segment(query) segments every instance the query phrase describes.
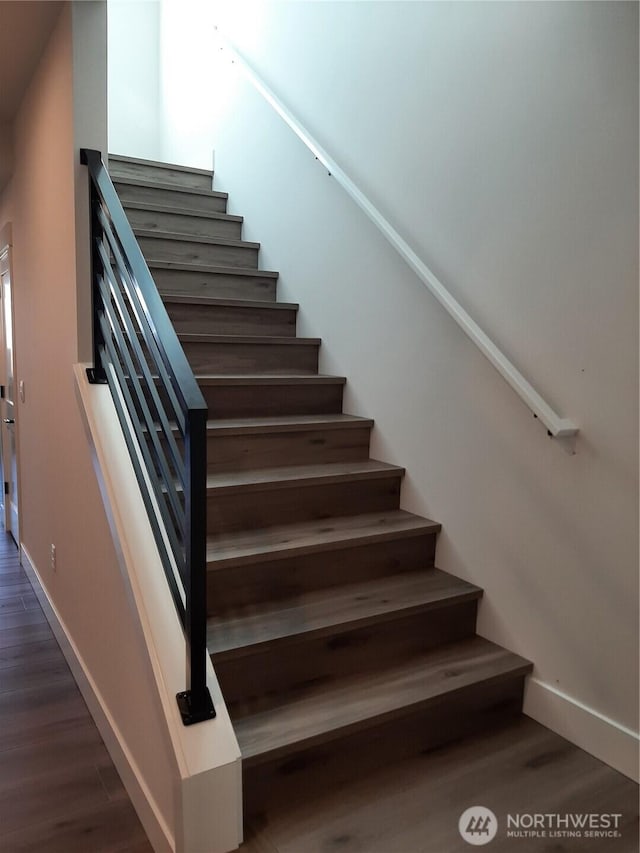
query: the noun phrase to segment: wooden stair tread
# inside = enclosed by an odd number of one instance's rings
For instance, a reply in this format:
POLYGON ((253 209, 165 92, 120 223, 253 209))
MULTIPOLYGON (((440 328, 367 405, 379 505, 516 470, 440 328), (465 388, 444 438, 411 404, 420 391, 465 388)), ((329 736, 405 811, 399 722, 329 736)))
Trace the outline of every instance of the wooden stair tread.
POLYGON ((426 534, 438 533, 442 527, 439 523, 399 510, 380 513, 365 513, 354 516, 337 517, 331 519, 276 526, 267 529, 249 530, 207 537, 207 561, 209 570, 223 569, 229 566, 280 559, 284 556, 302 555, 351 547, 426 534))
POLYGON ((305 592, 294 597, 276 601, 254 602, 244 608, 235 608, 229 617, 222 611, 209 619, 207 633, 207 647, 214 661, 225 658, 261 651, 280 641, 291 639, 316 637, 358 628, 400 615, 408 615, 481 597, 482 591, 477 587, 432 567, 421 571, 406 572, 365 581, 305 592))
POLYGON ((241 248, 256 249, 260 249, 260 243, 215 236, 200 236, 188 234, 183 234, 179 232, 162 231, 154 229, 146 229, 134 228, 133 230, 136 237, 153 238, 161 240, 171 240, 183 242, 241 248))
POLYGON ((257 385, 319 385, 326 384, 331 385, 336 384, 343 385, 347 382, 345 377, 317 374, 306 375, 302 374, 280 374, 276 375, 254 374, 204 374, 196 372, 195 376, 199 385, 214 386, 240 385, 244 386, 257 385))
POLYGON ((214 197, 226 200, 228 199, 228 193, 203 188, 186 186, 175 183, 165 182, 149 179, 120 175, 112 175, 113 184, 121 184, 131 186, 137 186, 185 194, 193 194, 214 197))
POLYGON ((448 695, 467 687, 523 676, 533 668, 528 661, 480 637, 438 647, 402 663, 380 670, 336 679, 333 683, 313 684, 313 673, 309 672, 310 682, 308 689, 282 696, 280 705, 235 719, 234 726, 243 760, 269 760, 365 728, 403 716, 439 701, 448 695))
POLYGON ((282 336, 236 335, 228 335, 193 333, 178 333, 179 340, 188 343, 218 343, 241 344, 254 344, 294 346, 320 345, 322 339, 316 338, 288 337, 282 336))
POLYGON ((298 303, 268 302, 263 300, 235 299, 221 297, 201 296, 189 295, 170 292, 166 290, 162 292, 162 299, 165 304, 181 304, 211 306, 249 308, 256 308, 268 310, 276 310, 297 311, 299 307, 298 303))
MULTIPOLYGON (((374 426, 374 420, 362 417, 339 413, 337 414, 285 415, 268 417, 254 417, 210 419, 206 422, 208 434, 231 435, 246 435, 289 432, 321 429, 323 430, 370 427, 374 426)), ((178 426, 172 421, 173 430, 178 430, 178 426)))
POLYGON ((385 477, 396 478, 404 474, 404 468, 369 459, 361 462, 348 462, 255 469, 216 473, 210 473, 207 477, 207 489, 211 491, 216 490, 228 493, 250 489, 261 490, 284 488, 297 484, 306 486, 331 483, 347 480, 352 481, 385 477))
POLYGON ((192 263, 185 261, 168 261, 152 259, 146 259, 149 269, 179 270, 177 271, 208 273, 212 274, 227 275, 248 276, 254 278, 272 278, 277 279, 280 274, 276 271, 263 270, 250 267, 237 267, 212 264, 192 263))
POLYGON ((252 417, 242 418, 212 419, 207 422, 207 428, 209 433, 236 435, 247 434, 262 434, 272 432, 288 432, 321 429, 335 429, 372 427, 374 422, 370 419, 344 414, 329 414, 325 415, 287 415, 268 417, 252 417))
MULTIPOLYGON (((242 223, 245 219, 241 216, 223 213, 215 211, 199 210, 181 207, 177 205, 148 202, 144 202, 136 200, 128 200, 122 203, 125 210, 141 210, 150 212, 167 213, 188 217, 200 218, 242 223)), ((117 175, 113 180, 118 180, 117 175)))
POLYGON ((115 154, 108 154, 109 167, 113 163, 123 163, 162 168, 169 170, 212 177, 214 173, 210 170, 197 167, 193 167, 135 157, 115 154))

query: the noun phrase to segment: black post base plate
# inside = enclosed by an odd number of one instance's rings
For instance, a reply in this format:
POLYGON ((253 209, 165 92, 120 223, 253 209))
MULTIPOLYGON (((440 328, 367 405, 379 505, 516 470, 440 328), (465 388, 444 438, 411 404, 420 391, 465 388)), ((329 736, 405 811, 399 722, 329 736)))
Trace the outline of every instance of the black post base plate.
POLYGON ((95 368, 87 368, 86 371, 88 380, 90 384, 108 384, 106 376, 103 370, 99 370, 95 368))
POLYGON ((208 688, 205 688, 206 695, 201 703, 202 707, 192 708, 192 696, 191 691, 186 691, 175 694, 183 723, 186 726, 206 720, 215 718, 216 714, 208 688))

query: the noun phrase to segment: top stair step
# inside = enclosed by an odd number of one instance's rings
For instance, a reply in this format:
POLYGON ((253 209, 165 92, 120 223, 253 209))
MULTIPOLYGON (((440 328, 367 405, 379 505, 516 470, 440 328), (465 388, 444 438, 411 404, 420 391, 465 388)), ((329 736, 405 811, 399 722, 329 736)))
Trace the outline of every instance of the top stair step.
POLYGON ((208 170, 119 155, 109 155, 109 170, 112 177, 139 179, 200 189, 212 190, 213 172, 208 170))

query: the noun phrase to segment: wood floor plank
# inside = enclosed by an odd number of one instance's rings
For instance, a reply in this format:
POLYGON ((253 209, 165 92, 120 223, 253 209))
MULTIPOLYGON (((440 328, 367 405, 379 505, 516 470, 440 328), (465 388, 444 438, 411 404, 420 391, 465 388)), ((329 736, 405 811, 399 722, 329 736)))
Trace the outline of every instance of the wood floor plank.
POLYGON ((35 660, 41 661, 58 660, 61 653, 58 645, 49 631, 48 636, 41 640, 23 644, 18 644, 0 648, 0 677, 3 669, 18 666, 28 668, 31 662, 35 660))
POLYGON ((28 580, 27 575, 17 561, 11 560, 0 561, 0 583, 4 584, 11 583, 14 578, 21 581, 28 580))
POLYGON ((34 623, 22 624, 4 627, 0 624, 0 651, 4 649, 47 640, 51 637, 51 631, 47 622, 42 620, 39 620, 34 623))
POLYGON ((135 813, 129 802, 114 801, 80 810, 67 809, 64 814, 49 820, 29 824, 2 837, 3 853, 71 853, 154 853, 135 813))
POLYGON ((71 811, 81 811, 108 804, 109 800, 96 767, 90 764, 85 764, 68 768, 63 765, 58 767, 55 778, 48 774, 30 779, 27 783, 0 790, 0 825, 6 834, 38 821, 51 821, 71 811))
POLYGON ((26 609, 20 595, 14 594, 0 597, 0 625, 3 625, 3 620, 6 614, 15 613, 23 613, 26 609))
POLYGON ((0 694, 0 719, 2 723, 0 730, 0 750, 9 749, 32 742, 45 740, 57 736, 58 731, 65 728, 67 724, 84 720, 88 712, 76 685, 71 678, 60 682, 36 688, 29 688, 0 694))
POLYGON ((39 602, 33 590, 29 591, 22 592, 21 598, 25 608, 25 610, 36 610, 41 607, 39 602))
POLYGON ((51 652, 49 655, 30 659, 27 664, 23 661, 15 665, 0 668, 0 694, 27 688, 40 688, 58 683, 70 683, 72 677, 65 659, 61 651, 57 648, 57 654, 51 652))
POLYGON ((6 853, 152 853, 149 843, 37 600, 30 583, 19 564, 13 544, 5 549, 0 570, 0 851, 6 853))
POLYGON ((23 606, 21 610, 5 613, 0 612, 0 632, 11 628, 24 627, 40 624, 47 624, 46 619, 41 609, 30 610, 26 611, 23 606))
POLYGON ((498 833, 486 849, 500 853, 636 853, 638 848, 637 785, 531 719, 523 717, 508 727, 387 766, 361 776, 358 780, 332 786, 312 776, 283 777, 267 793, 264 811, 249 843, 260 837, 269 853, 456 853, 466 853, 471 848, 460 836, 457 823, 464 809, 472 805, 485 805, 498 817, 498 833), (507 815, 522 813, 597 813, 622 813, 620 837, 600 840, 581 838, 512 839, 506 836, 507 815))
POLYGON ((85 719, 68 721, 66 725, 58 728, 56 737, 42 741, 29 741, 20 746, 0 751, 0 791, 27 784, 31 780, 48 778, 51 785, 55 785, 55 777, 61 767, 70 770, 87 766, 104 768, 108 761, 108 754, 93 721, 87 714, 85 719))
POLYGON ((9 597, 13 595, 17 595, 26 594, 33 591, 32 587, 28 579, 24 573, 12 573, 12 575, 4 576, 0 575, 0 598, 9 597))

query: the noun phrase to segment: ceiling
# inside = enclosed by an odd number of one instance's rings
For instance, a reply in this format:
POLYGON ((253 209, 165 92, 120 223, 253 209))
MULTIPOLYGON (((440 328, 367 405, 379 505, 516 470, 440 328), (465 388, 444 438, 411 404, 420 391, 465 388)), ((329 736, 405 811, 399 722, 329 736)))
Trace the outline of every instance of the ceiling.
POLYGON ((0 0, 0 122, 10 123, 13 119, 46 43, 63 3, 53 0, 0 0))

